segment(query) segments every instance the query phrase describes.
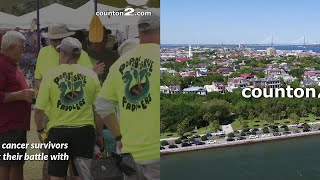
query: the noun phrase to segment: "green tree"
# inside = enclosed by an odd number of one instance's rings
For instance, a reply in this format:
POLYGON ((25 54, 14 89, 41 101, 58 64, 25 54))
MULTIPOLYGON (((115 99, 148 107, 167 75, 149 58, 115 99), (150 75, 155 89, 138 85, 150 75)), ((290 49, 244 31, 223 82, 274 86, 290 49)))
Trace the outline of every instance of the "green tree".
POLYGON ((161 134, 164 133, 167 127, 166 126, 161 120, 160 123, 160 132, 161 134))
POLYGON ((230 134, 229 132, 227 136, 230 137, 235 137, 234 133, 231 132, 230 134))
POLYGON ((207 128, 207 127, 212 118, 212 114, 208 112, 203 115, 203 120, 207 121, 206 122, 206 130, 207 128))
POLYGON ((181 82, 179 75, 173 75, 168 73, 165 73, 161 74, 161 84, 164 85, 170 86, 171 85, 180 85, 180 80, 181 82))
POLYGON ((266 123, 268 123, 267 118, 268 117, 267 114, 263 113, 261 113, 259 117, 260 120, 266 123))
POLYGON ((217 132, 219 130, 220 126, 219 121, 217 120, 213 120, 212 122, 213 128, 213 132, 217 132))
POLYGON ((243 129, 247 128, 248 126, 248 122, 249 121, 245 120, 241 115, 238 119, 240 123, 240 125, 242 128, 243 129))
POLYGON ((294 113, 290 115, 290 119, 296 124, 298 124, 300 120, 300 117, 295 113, 294 113))
POLYGON ((208 140, 206 136, 202 136, 201 139, 201 141, 205 141, 208 140))
POLYGON ((223 114, 219 111, 216 111, 214 115, 215 116, 215 120, 216 118, 220 123, 221 114, 223 114))
POLYGON ((243 117, 244 119, 248 119, 249 111, 251 108, 252 110, 252 107, 250 103, 246 101, 240 101, 240 102, 236 104, 234 108, 236 112, 238 115, 243 117))
POLYGON ((188 133, 188 126, 187 128, 188 125, 186 120, 185 120, 179 124, 178 125, 176 131, 179 136, 183 136, 187 131, 188 133))
POLYGON ((287 125, 284 129, 285 131, 289 131, 289 129, 287 125))
POLYGON ((164 146, 169 145, 168 141, 164 140, 160 142, 161 146, 164 146))
POLYGON ((271 116, 267 116, 266 118, 266 122, 270 125, 274 123, 274 117, 271 116))
POLYGON ((264 134, 269 133, 269 131, 268 127, 264 127, 262 131, 263 131, 264 134))
POLYGON ((306 117, 308 114, 309 113, 305 110, 304 109, 301 113, 302 118, 303 117, 306 117))
POLYGON ((304 130, 309 129, 310 129, 310 125, 308 123, 304 123, 303 129, 306 129, 304 130))
POLYGON ((292 82, 290 83, 292 84, 290 84, 292 88, 299 88, 300 86, 300 80, 297 79, 292 82))
POLYGON ((301 78, 304 72, 304 69, 303 68, 299 68, 297 69, 293 69, 289 71, 289 74, 293 76, 294 77, 301 78))
POLYGON ((311 109, 312 114, 317 115, 318 109, 317 111, 317 107, 312 107, 312 111, 311 109))
POLYGON ((249 113, 248 119, 252 121, 255 119, 256 115, 254 110, 252 108, 251 110, 250 108, 249 113))
POLYGON ((291 108, 289 107, 287 107, 285 111, 286 111, 287 114, 290 114, 291 112, 291 108))
POLYGON ((284 119, 286 116, 286 111, 281 111, 280 114, 280 119, 284 119))
POLYGON ((179 138, 175 140, 175 144, 181 144, 182 142, 180 138, 179 138))
POLYGON ((256 72, 255 75, 259 78, 265 78, 265 73, 263 72, 256 72))
POLYGON ((206 67, 208 71, 212 71, 215 67, 216 66, 209 64, 211 65, 209 65, 206 67))

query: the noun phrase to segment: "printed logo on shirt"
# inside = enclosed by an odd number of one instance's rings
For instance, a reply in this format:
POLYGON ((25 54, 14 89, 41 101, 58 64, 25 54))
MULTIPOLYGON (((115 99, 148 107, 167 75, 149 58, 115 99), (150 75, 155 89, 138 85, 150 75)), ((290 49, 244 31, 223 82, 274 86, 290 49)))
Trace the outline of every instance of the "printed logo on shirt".
POLYGON ((55 78, 54 77, 54 82, 58 87, 60 90, 60 97, 57 103, 57 108, 67 111, 78 110, 80 110, 83 105, 85 105, 84 94, 83 88, 85 87, 86 83, 86 76, 85 76, 81 74, 75 74, 74 76, 73 72, 64 72, 64 73, 55 78))
POLYGON ((148 105, 150 104, 152 100, 150 92, 150 83, 149 78, 151 75, 154 61, 147 59, 143 59, 140 57, 132 57, 128 61, 124 63, 119 67, 119 71, 122 75, 122 79, 125 84, 124 94, 122 102, 122 106, 127 110, 133 111, 137 111, 139 109, 147 109, 148 105))

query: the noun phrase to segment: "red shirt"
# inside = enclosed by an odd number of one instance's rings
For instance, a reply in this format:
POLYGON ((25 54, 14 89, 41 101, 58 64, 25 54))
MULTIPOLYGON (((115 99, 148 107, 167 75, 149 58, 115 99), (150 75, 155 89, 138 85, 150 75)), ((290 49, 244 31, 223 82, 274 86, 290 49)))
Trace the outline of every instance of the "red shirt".
POLYGON ((29 103, 26 101, 14 101, 7 103, 3 103, 5 95, 5 93, 15 92, 29 88, 23 74, 17 66, 17 64, 12 61, 9 57, 1 53, 0 54, 0 133, 17 130, 30 130, 31 103, 29 103))

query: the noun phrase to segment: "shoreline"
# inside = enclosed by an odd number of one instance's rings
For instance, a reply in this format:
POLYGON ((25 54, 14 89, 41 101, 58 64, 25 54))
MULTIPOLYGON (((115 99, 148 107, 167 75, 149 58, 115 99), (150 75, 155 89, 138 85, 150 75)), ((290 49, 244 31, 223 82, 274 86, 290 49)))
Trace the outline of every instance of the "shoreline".
POLYGON ((273 136, 265 138, 251 139, 242 140, 230 141, 231 142, 226 141, 225 143, 217 144, 208 144, 196 146, 179 148, 169 149, 161 150, 160 152, 160 156, 172 155, 173 154, 179 153, 192 151, 196 151, 210 149, 223 147, 241 145, 250 144, 263 142, 275 140, 288 139, 292 138, 308 136, 315 135, 320 135, 320 131, 313 131, 309 132, 304 132, 297 134, 293 134, 277 136, 273 136))

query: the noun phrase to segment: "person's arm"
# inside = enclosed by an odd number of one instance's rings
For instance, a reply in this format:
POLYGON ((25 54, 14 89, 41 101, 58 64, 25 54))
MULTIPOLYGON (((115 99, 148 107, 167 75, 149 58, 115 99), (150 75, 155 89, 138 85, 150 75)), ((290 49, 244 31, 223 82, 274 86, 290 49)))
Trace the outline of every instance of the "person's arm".
MULTIPOLYGON (((97 113, 93 110, 94 111, 94 115, 96 128, 96 132, 97 136, 102 135, 103 127, 104 124, 103 121, 97 113)), ((95 109, 94 106, 93 108, 95 109)))
POLYGON ((41 83, 41 79, 35 79, 35 89, 34 87, 35 91, 37 91, 38 93, 41 83))
POLYGON ((31 103, 34 97, 35 97, 34 90, 32 89, 24 89, 26 90, 22 90, 17 92, 7 93, 3 93, 5 94, 3 99, 2 101, 3 103, 7 103, 15 101, 19 101, 21 100, 26 101, 31 103))
POLYGON ((114 137, 119 137, 121 135, 120 130, 119 124, 116 117, 115 113, 113 113, 109 115, 102 119, 103 122, 107 127, 110 131, 114 137))
POLYGON ((115 113, 115 107, 117 106, 117 102, 111 100, 107 100, 102 98, 98 98, 96 102, 96 111, 99 117, 100 118, 101 118, 103 123, 108 129, 115 138, 116 142, 117 153, 120 154, 121 154, 122 144, 121 138, 122 138, 120 129, 115 113))
POLYGON ((115 109, 118 104, 118 102, 111 100, 101 98, 97 98, 96 104, 95 107, 96 107, 95 110, 102 120, 102 121, 107 127, 110 131, 114 137, 120 136, 120 130, 119 125, 117 119, 115 115, 115 109))
POLYGON ((36 129, 38 136, 39 141, 43 143, 46 143, 47 141, 47 133, 45 129, 44 128, 44 121, 45 115, 44 110, 36 109, 35 108, 35 112, 34 117, 36 125, 36 129))
POLYGON ((4 91, 6 86, 7 86, 6 82, 5 73, 0 73, 0 103, 7 103, 15 101, 21 101, 19 100, 30 102, 32 102, 32 100, 34 97, 34 91, 31 89, 27 89, 15 92, 9 92, 9 93, 4 91))
POLYGON ((39 109, 35 109, 34 119, 35 119, 36 126, 36 130, 39 131, 44 129, 44 121, 45 115, 44 111, 39 109))
MULTIPOLYGON (((95 122, 96 128, 96 143, 99 147, 101 151, 104 151, 104 146, 103 131, 103 125, 104 125, 102 120, 99 115, 98 116, 94 110, 93 108, 95 122)), ((93 107, 94 109, 94 106, 93 107)))
POLYGON ((48 82, 51 82, 50 79, 46 79, 43 83, 41 83, 35 106, 35 112, 34 117, 36 125, 36 129, 38 133, 38 137, 40 141, 41 142, 45 142, 46 136, 47 138, 46 132, 44 129, 44 121, 45 115, 44 111, 49 103, 50 103, 50 83, 48 82))

